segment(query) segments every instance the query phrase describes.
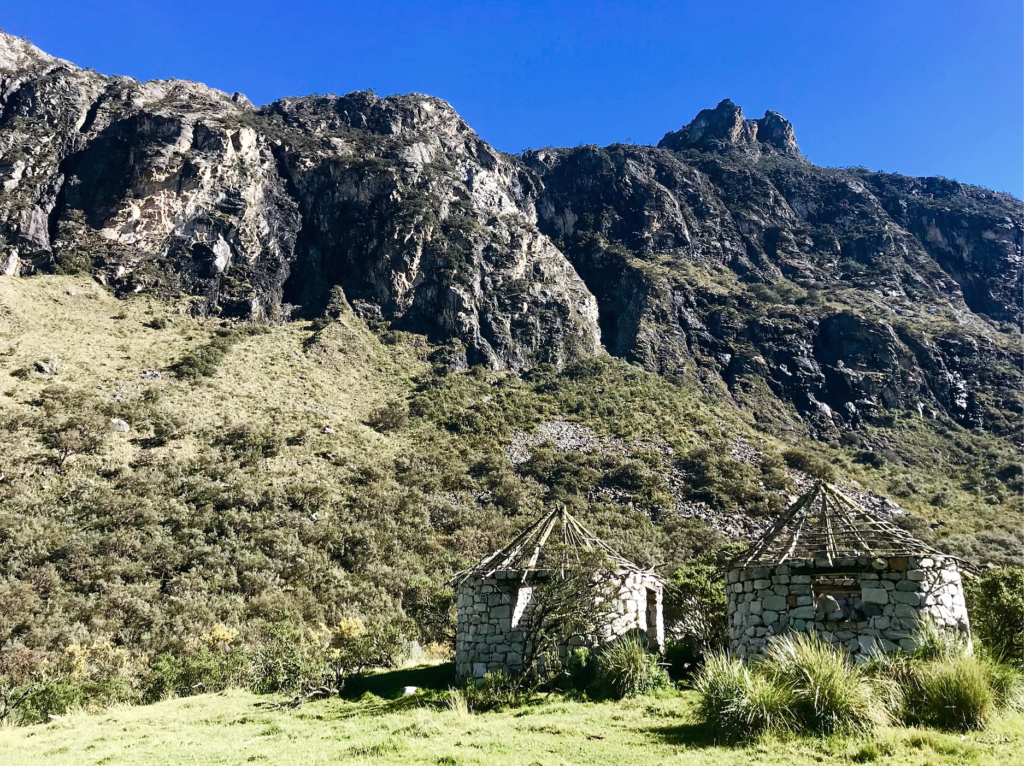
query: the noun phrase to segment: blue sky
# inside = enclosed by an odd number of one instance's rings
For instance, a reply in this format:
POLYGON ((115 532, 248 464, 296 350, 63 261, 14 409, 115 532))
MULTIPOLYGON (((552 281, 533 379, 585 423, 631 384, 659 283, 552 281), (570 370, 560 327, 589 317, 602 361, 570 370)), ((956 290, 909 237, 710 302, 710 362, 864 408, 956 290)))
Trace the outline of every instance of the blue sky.
POLYGON ((698 111, 728 96, 754 118, 773 108, 793 121, 802 151, 816 163, 834 166, 856 165, 914 175, 941 175, 1023 196, 1024 185, 1024 89, 1022 31, 1024 12, 1020 0, 859 0, 687 2, 431 2, 198 1, 89 0, 0 0, 0 27, 27 38, 48 52, 103 72, 140 78, 187 78, 246 95, 258 105, 284 96, 372 89, 381 94, 421 91, 447 99, 484 139, 509 153, 532 147, 625 141, 652 143, 689 121, 698 111))

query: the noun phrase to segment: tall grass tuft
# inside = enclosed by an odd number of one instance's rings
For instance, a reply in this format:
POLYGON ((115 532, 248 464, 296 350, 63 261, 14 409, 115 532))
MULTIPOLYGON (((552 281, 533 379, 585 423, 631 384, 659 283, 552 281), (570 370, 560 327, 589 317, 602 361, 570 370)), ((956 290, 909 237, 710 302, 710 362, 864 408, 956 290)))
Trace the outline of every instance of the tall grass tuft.
POLYGON ((793 699, 788 690, 753 672, 736 659, 718 653, 709 657, 693 683, 698 699, 696 716, 725 741, 731 741, 755 737, 763 733, 788 731, 793 728, 793 699))
POLYGON ((984 729, 995 710, 995 697, 990 681, 990 675, 980 661, 973 656, 966 655, 947 659, 937 660, 923 664, 918 671, 916 687, 908 699, 909 713, 921 723, 936 727, 963 731, 984 729))
POLYGON ((986 657, 981 657, 980 662, 988 677, 993 693, 995 706, 1000 709, 1007 709, 1019 712, 1024 712, 1024 674, 1014 666, 998 660, 986 657))
POLYGON ((445 707, 451 712, 458 717, 464 717, 468 716, 470 712, 466 695, 461 689, 449 689, 445 703, 445 707))
POLYGON ((640 638, 632 635, 627 635, 616 641, 599 654, 597 660, 599 682, 604 691, 610 696, 619 699, 648 693, 657 689, 671 687, 671 681, 665 669, 659 665, 657 656, 647 652, 640 638))
POLYGON ((809 732, 824 734, 865 731, 890 721, 885 705, 875 695, 869 678, 843 654, 813 634, 795 633, 773 639, 770 643, 763 666, 764 671, 777 684, 790 690, 794 700, 794 711, 801 728, 809 732))
POLYGON ((930 620, 924 620, 919 625, 914 637, 917 647, 913 654, 914 659, 921 661, 953 659, 970 653, 970 648, 966 641, 957 634, 940 628, 930 620))

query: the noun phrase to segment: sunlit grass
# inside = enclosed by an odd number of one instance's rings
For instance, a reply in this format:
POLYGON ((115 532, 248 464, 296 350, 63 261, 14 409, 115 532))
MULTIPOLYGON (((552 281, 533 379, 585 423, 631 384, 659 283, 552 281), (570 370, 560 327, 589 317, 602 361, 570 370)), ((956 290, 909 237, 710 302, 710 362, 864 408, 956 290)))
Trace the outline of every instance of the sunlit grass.
POLYGON ((692 695, 672 693, 617 702, 585 703, 558 699, 517 711, 468 714, 463 710, 419 705, 416 700, 384 699, 369 694, 356 701, 335 699, 309 703, 297 710, 281 707, 277 698, 234 692, 167 701, 153 706, 112 710, 100 715, 73 714, 45 725, 0 731, 0 748, 5 766, 80 764, 316 764, 339 763, 394 764, 497 764, 519 766, 538 764, 686 764, 717 766, 728 764, 804 764, 866 762, 913 765, 1013 763, 1024 746, 1024 720, 1019 716, 998 719, 988 731, 960 736, 925 730, 883 728, 872 738, 765 738, 741 747, 716 746, 691 719, 692 695))

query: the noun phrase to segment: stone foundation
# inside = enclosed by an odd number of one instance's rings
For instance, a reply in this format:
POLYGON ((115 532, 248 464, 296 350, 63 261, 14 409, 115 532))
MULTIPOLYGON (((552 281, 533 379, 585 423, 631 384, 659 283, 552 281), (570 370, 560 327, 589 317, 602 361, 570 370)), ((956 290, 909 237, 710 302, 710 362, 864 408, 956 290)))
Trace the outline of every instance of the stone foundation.
MULTIPOLYGON (((472 576, 463 581, 457 591, 456 677, 460 680, 470 677, 480 678, 492 671, 516 672, 521 670, 526 652, 526 633, 534 603, 533 588, 523 583, 522 572, 500 571, 487 578, 472 576)), ((625 575, 621 581, 607 641, 637 628, 646 633, 653 649, 660 651, 664 645, 664 628, 662 614, 662 583, 652 576, 634 572, 625 575)), ((563 656, 572 646, 583 645, 580 638, 559 649, 563 656)))
POLYGON ((861 558, 841 560, 828 567, 824 562, 794 561, 772 568, 741 567, 728 572, 726 580, 731 649, 737 657, 762 655, 771 636, 791 631, 814 632, 837 647, 844 647, 859 659, 874 651, 912 650, 917 647, 913 637, 922 620, 930 620, 940 627, 970 638, 969 625, 958 562, 952 558, 934 557, 861 558))

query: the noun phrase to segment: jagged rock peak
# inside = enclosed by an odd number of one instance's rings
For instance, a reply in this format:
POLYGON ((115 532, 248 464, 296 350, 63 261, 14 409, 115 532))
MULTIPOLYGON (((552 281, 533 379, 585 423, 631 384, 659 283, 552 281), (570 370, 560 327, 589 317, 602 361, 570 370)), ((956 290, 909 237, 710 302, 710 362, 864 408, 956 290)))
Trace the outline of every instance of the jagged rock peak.
POLYGON ((761 119, 745 119, 741 108, 727 98, 723 100, 713 109, 702 110, 690 123, 678 131, 667 133, 659 143, 659 147, 675 150, 692 149, 719 151, 734 148, 757 152, 764 150, 777 151, 793 156, 800 156, 800 152, 791 123, 780 114, 769 109, 761 119))

